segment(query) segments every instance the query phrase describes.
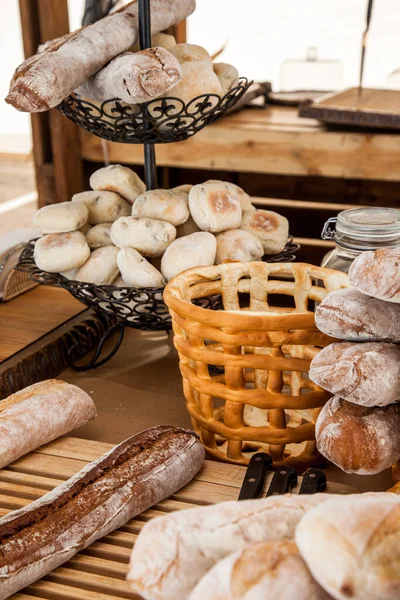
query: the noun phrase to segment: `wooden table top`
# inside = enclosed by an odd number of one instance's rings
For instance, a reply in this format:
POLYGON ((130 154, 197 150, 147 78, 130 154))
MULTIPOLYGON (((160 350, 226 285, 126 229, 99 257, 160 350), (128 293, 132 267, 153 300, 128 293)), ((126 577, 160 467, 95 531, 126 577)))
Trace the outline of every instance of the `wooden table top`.
MULTIPOLYGON (((315 120, 300 118, 295 107, 268 106, 264 108, 245 109, 218 121, 184 142, 157 145, 157 163, 161 166, 292 175, 308 175, 356 179, 399 180, 398 166, 400 159, 400 134, 343 129, 328 129, 315 120)), ((139 165, 143 164, 143 150, 141 145, 127 145, 108 142, 111 163, 121 162, 139 165)), ((82 146, 82 157, 87 160, 103 162, 103 154, 100 139, 80 129, 82 146)))

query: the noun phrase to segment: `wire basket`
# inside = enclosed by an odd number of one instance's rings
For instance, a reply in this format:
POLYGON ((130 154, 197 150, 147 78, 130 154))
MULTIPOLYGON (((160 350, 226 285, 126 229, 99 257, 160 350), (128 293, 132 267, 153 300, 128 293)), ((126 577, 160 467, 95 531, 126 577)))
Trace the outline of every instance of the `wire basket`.
POLYGON ((252 84, 245 78, 240 78, 238 85, 231 89, 223 97, 213 94, 206 94, 198 96, 186 104, 182 100, 172 97, 156 99, 146 103, 134 105, 129 105, 115 98, 106 101, 101 104, 96 104, 73 94, 65 99, 58 107, 62 114, 84 129, 97 136, 110 141, 133 144, 154 143, 167 143, 185 140, 222 116, 237 103, 252 84))
POLYGON ((269 452, 276 466, 289 465, 301 470, 321 462, 315 443, 315 420, 331 395, 309 380, 308 373, 312 358, 333 339, 318 331, 314 318, 314 304, 322 300, 329 291, 348 287, 348 276, 340 272, 301 263, 253 263, 226 263, 215 266, 190 269, 174 278, 166 287, 164 297, 172 316, 175 346, 179 355, 186 405, 194 427, 209 454, 221 460, 246 465, 254 452, 269 452), (221 295, 223 309, 216 312, 200 308, 196 302, 208 295, 221 295), (282 305, 282 298, 290 301, 290 306, 282 305), (215 366, 223 370, 215 373, 215 366))
MULTIPOLYGON (((37 267, 34 258, 34 251, 35 239, 27 244, 22 252, 17 266, 17 270, 28 273, 33 281, 42 284, 60 287, 67 290, 78 300, 97 311, 105 313, 115 321, 136 329, 152 331, 172 330, 171 317, 163 299, 164 288, 146 288, 140 289, 129 287, 117 287, 110 285, 98 285, 90 283, 69 280, 60 274, 45 272, 37 267)), ((295 252, 301 247, 290 238, 283 252, 271 257, 265 257, 271 261, 290 261, 295 260, 295 252)), ((221 307, 221 298, 218 296, 199 299, 199 306, 216 310, 221 307)))

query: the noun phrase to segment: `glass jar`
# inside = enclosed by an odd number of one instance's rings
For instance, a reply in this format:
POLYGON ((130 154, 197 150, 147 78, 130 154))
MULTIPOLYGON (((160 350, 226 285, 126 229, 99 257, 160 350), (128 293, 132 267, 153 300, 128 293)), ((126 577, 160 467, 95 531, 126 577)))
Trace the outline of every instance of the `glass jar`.
POLYGON ((334 240, 336 244, 335 248, 324 257, 321 266, 347 273, 352 263, 358 255, 367 250, 375 250, 379 248, 400 246, 400 209, 366 207, 351 209, 342 212, 335 218, 328 219, 322 233, 322 240, 334 240), (334 223, 337 227, 332 227, 334 223))

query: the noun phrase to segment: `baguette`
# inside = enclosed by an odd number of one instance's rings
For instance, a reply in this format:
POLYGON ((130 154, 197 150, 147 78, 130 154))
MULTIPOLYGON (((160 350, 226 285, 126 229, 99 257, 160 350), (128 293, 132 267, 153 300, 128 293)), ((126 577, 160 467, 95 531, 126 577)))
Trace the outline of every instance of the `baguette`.
POLYGON ((76 386, 57 380, 47 380, 30 386, 12 395, 0 402, 0 469, 27 453, 83 425, 96 417, 96 407, 88 394, 76 386))
MULTIPOLYGON (((41 52, 27 59, 16 70, 10 84, 10 89, 6 101, 19 110, 27 112, 36 112, 45 111, 56 106, 65 98, 119 54, 125 52, 138 41, 138 1, 133 1, 123 8, 91 25, 86 26, 49 43, 41 52)), ((151 26, 153 33, 157 33, 188 17, 195 10, 195 0, 151 0, 151 26)))
POLYGON ((102 457, 86 466, 75 476, 31 504, 0 519, 0 600, 3 600, 22 588, 36 581, 98 539, 124 524, 133 517, 169 496, 189 482, 201 467, 204 457, 204 448, 192 432, 168 426, 150 428, 115 447, 102 457))

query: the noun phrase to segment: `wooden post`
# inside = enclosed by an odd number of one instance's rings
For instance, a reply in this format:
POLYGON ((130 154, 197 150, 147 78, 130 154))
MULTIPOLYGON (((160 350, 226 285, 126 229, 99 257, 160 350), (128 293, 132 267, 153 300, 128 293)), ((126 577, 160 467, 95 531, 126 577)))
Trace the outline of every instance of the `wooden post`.
MULTIPOLYGON (((83 190, 83 169, 80 150, 79 128, 60 114, 55 108, 48 112, 31 115, 34 159, 39 200, 39 206, 70 200, 73 194, 83 190)), ((68 4, 67 0, 19 0, 25 57, 36 53, 39 44, 66 34, 69 30, 68 4)))

